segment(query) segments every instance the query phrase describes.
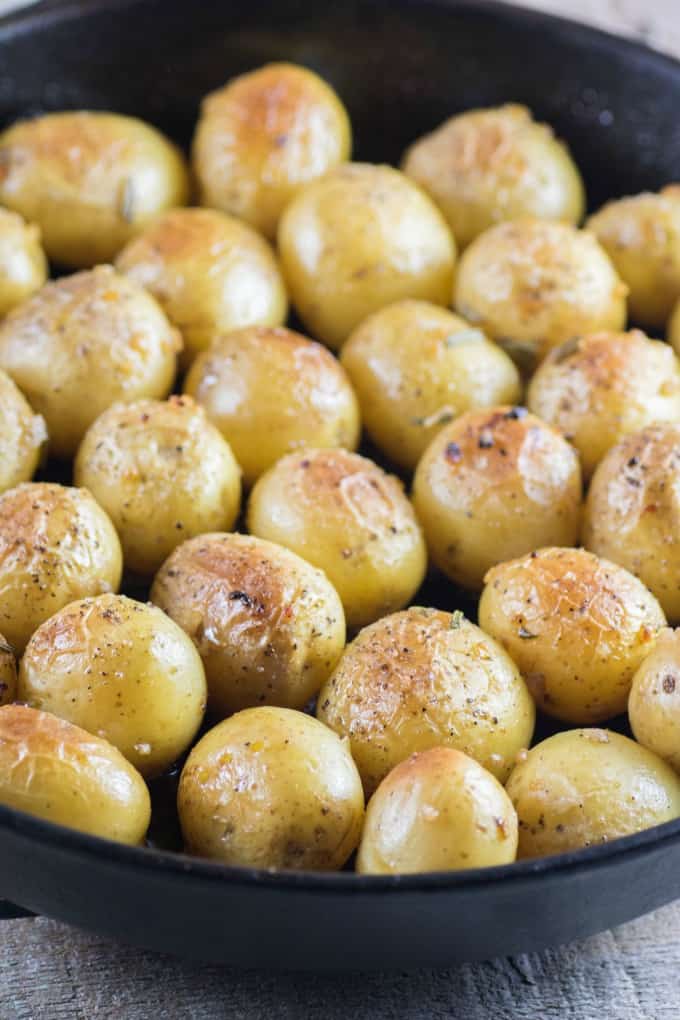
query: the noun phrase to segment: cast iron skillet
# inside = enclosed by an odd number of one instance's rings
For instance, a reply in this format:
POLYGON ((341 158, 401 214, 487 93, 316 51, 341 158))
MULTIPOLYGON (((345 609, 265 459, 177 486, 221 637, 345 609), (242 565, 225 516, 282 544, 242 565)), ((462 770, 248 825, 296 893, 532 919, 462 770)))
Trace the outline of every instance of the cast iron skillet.
MULTIPOLYGON (((142 116, 187 144, 200 96, 232 75, 272 59, 285 58, 311 66, 332 81, 350 108, 359 159, 397 161, 407 143, 458 109, 513 100, 525 102, 569 141, 586 179, 591 206, 611 196, 660 186, 680 176, 680 64, 635 45, 569 22, 477 0, 348 0, 328 6, 315 0, 189 2, 185 0, 82 0, 48 4, 0 21, 0 118, 5 122, 32 111, 74 107, 106 108, 142 116)), ((161 850, 124 847, 67 830, 0 807, 0 893, 25 908, 154 949, 245 967, 335 969, 435 966, 543 948, 615 925, 680 896, 680 821, 579 853, 479 871, 382 878, 237 870, 161 850)), ((440 584, 431 603, 454 609, 456 592, 440 584)))

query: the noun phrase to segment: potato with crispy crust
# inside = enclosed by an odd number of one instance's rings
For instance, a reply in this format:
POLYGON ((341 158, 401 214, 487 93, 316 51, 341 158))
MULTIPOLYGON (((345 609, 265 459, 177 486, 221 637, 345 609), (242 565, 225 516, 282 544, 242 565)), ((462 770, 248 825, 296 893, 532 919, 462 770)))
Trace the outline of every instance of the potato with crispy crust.
POLYGON ((644 659, 633 678, 628 704, 628 712, 631 728, 637 741, 669 763, 676 772, 680 772, 680 631, 668 629, 662 632, 650 654, 644 659))
POLYGON ((369 796, 388 773, 411 754, 437 747, 450 747, 468 754, 502 781, 509 775, 517 753, 531 743, 535 714, 532 698, 514 663, 501 647, 462 615, 415 607, 385 617, 363 629, 347 648, 317 700, 317 717, 347 740, 369 796))
POLYGON ((196 359, 185 381, 184 389, 206 409, 208 416, 229 442, 243 471, 245 484, 250 486, 281 457, 304 447, 356 449, 360 435, 359 409, 356 397, 345 372, 336 359, 325 347, 289 329, 254 327, 235 331, 215 339, 210 348, 196 359))
POLYGON ((10 376, 0 369, 0 493, 23 482, 31 480, 40 463, 47 439, 47 431, 44 419, 40 415, 36 415, 10 376))
POLYGON ((47 260, 41 244, 40 229, 34 224, 28 224, 17 214, 5 209, 0 209, 0 317, 4 316, 14 307, 30 296, 44 284, 47 278, 48 270, 47 260))
POLYGON ((407 604, 422 583, 426 568, 426 551, 423 536, 414 512, 399 480, 385 472, 369 459, 347 451, 311 449, 284 457, 259 479, 251 493, 247 515, 248 530, 253 534, 285 546, 325 572, 341 598, 348 626, 358 628, 407 604))
POLYGON ((151 600, 168 614, 192 638, 203 661, 208 686, 209 708, 220 717, 260 703, 302 709, 325 682, 339 658, 345 643, 345 619, 339 596, 324 574, 288 550, 264 540, 245 535, 216 533, 203 535, 182 543, 160 568, 151 590, 151 600))
POLYGON ((14 650, 4 637, 0 633, 0 706, 13 702, 16 698, 17 682, 17 665, 14 650))
POLYGON ((539 707, 549 715, 574 724, 598 723, 625 711, 633 675, 645 656, 649 653, 666 621, 659 603, 638 579, 621 567, 582 549, 546 548, 519 559, 503 563, 488 572, 479 607, 479 625, 505 648, 523 675, 539 707))
POLYGON ((578 540, 581 522, 582 486, 578 455, 561 434, 520 407, 504 407, 468 412, 440 431, 422 456, 414 477, 413 500, 434 563, 455 582, 473 589, 481 589, 488 568, 545 544, 574 545, 578 540))
POLYGON ((351 127, 348 114, 333 88, 311 70, 291 63, 278 62, 269 64, 235 78, 203 99, 193 144, 193 166, 199 186, 201 204, 221 209, 243 219, 273 240, 283 209, 303 186, 349 158, 351 150, 351 127))

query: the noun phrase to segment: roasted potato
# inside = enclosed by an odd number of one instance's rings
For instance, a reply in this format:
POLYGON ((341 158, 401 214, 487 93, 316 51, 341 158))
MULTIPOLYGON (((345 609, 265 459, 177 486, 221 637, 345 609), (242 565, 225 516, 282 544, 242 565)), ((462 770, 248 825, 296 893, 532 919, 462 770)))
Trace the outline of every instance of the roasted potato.
POLYGON ((581 523, 582 485, 578 456, 561 434, 520 407, 505 406, 487 410, 470 411, 442 429, 423 454, 414 477, 413 500, 434 563, 453 581, 472 589, 482 588, 487 570, 497 564, 547 544, 572 545, 578 541, 581 523))
POLYGON ((470 757, 451 748, 437 747, 412 755, 394 768, 385 778, 369 801, 357 862, 357 871, 366 874, 390 874, 469 869, 510 863, 516 858, 518 837, 517 815, 505 791, 496 778, 470 757))
POLYGON ((17 684, 17 665, 14 650, 4 637, 0 633, 0 706, 13 702, 16 698, 17 684))
POLYGON ((463 254, 458 269, 455 290, 455 307, 459 314, 482 329, 505 348, 525 370, 531 370, 553 348, 575 336, 599 330, 621 330, 625 327, 627 287, 619 278, 610 260, 593 235, 567 224, 527 218, 491 227, 478 237, 463 254))
POLYGON ((47 438, 46 423, 42 417, 33 413, 32 409, 10 376, 0 368, 0 493, 21 483, 31 480, 40 462, 47 438))
POLYGON ((197 357, 185 381, 185 390, 204 406, 209 417, 229 442, 243 470, 245 485, 250 486, 283 455, 310 445, 319 448, 342 447, 354 450, 358 444, 360 433, 359 409, 356 397, 345 372, 330 352, 319 344, 285 328, 247 328, 216 338, 209 350, 197 357))
POLYGON ((460 614, 415 607, 383 618, 362 630, 347 648, 317 700, 317 717, 347 740, 369 796, 389 772, 412 754, 440 746, 453 748, 471 756, 502 781, 508 777, 517 753, 531 743, 535 716, 533 701, 516 667, 501 646, 460 614))
POLYGON ((370 460, 348 451, 311 449, 282 458, 258 480, 250 496, 247 515, 248 530, 253 534, 285 546, 325 572, 341 598, 348 627, 358 628, 407 604, 422 583, 426 568, 426 548, 418 521, 398 479, 384 472, 370 460))
POLYGON ((43 243, 49 258, 66 267, 87 268, 113 259, 122 246, 164 208, 185 204, 189 196, 188 170, 180 151, 155 128, 135 118, 105 112, 71 111, 50 114, 18 122, 0 134, 0 202, 40 227, 43 243))
POLYGON ((151 812, 149 792, 141 776, 112 745, 105 740, 50 714, 20 705, 8 705, 0 709, 0 803, 56 823, 100 837, 128 844, 139 844, 147 833, 151 812))
POLYGON ((640 665, 633 678, 628 704, 628 712, 632 731, 637 741, 666 761, 676 772, 680 772, 680 631, 668 629, 661 633, 653 649, 640 665))
POLYGON ((471 408, 518 402, 521 392, 519 374, 510 358, 481 332, 447 310, 422 301, 406 300, 389 305, 370 316, 355 329, 342 349, 341 358, 359 398, 363 422, 374 443, 395 463, 408 470, 413 470, 426 447, 444 424, 471 408))
POLYGON ((193 144, 193 167, 199 184, 201 204, 214 207, 240 217, 273 240, 284 208, 303 186, 349 158, 351 150, 351 126, 347 112, 334 90, 314 72, 290 63, 273 63, 237 77, 204 98, 193 144))
POLYGON ((18 698, 32 707, 49 712, 108 740, 146 777, 158 775, 172 765, 191 744, 202 721, 206 700, 206 684, 202 662, 193 644, 183 631, 157 607, 119 595, 110 594, 74 601, 48 618, 33 635, 20 662, 18 698))
POLYGON ((642 583, 626 570, 583 549, 547 548, 489 570, 479 606, 479 625, 505 648, 519 668, 539 707, 548 715, 577 724, 597 723, 625 711, 634 672, 653 646, 666 621, 660 605, 642 583))
POLYGON ((624 333, 597 333, 574 339, 554 350, 541 365, 531 381, 528 391, 528 405, 533 412, 562 431, 579 451, 584 476, 588 479, 609 449, 626 435, 654 422, 680 422, 680 363, 668 344, 650 339, 637 329, 624 333))
POLYGON ((454 240, 438 208, 414 183, 391 167, 352 163, 337 168, 321 179, 306 186, 286 208, 279 225, 278 242, 283 270, 294 306, 312 335, 338 350, 355 327, 371 313, 401 298, 419 298, 443 305, 450 303, 456 252, 454 240))
POLYGON ((359 842, 364 812, 364 801, 359 775, 345 744, 331 731, 307 715, 289 709, 264 706, 241 711, 208 732, 193 749, 182 771, 178 794, 179 817, 188 851, 230 864, 263 868, 324 871, 340 869, 359 842))
POLYGON ((669 766, 654 754, 621 734, 601 729, 591 728, 559 732, 536 745, 515 768, 507 784, 506 790, 517 812, 519 823, 519 858, 539 857, 579 849, 631 834, 678 817, 680 813, 680 781, 669 766))
MULTIPOLYGON (((31 295, 45 283, 48 271, 47 260, 40 242, 40 229, 34 224, 28 224, 17 214, 5 209, 0 209, 0 317, 4 316, 13 308, 31 295)), ((3 171, 0 165, 0 178, 3 171)))
POLYGON ((208 534, 186 541, 174 551, 156 575, 150 596, 193 640, 205 665, 210 711, 222 717, 247 707, 265 704, 301 709, 315 695, 336 664, 345 644, 345 621, 340 599, 325 575, 287 549, 254 537, 237 534, 208 534))
POLYGON ((535 122, 529 108, 518 104, 508 104, 495 108, 470 110, 449 119, 431 133, 417 140, 405 154, 401 169, 431 195, 445 216, 459 245, 465 247, 487 228, 498 222, 528 216, 577 224, 584 214, 585 196, 581 176, 566 146, 556 138, 548 125, 535 122))

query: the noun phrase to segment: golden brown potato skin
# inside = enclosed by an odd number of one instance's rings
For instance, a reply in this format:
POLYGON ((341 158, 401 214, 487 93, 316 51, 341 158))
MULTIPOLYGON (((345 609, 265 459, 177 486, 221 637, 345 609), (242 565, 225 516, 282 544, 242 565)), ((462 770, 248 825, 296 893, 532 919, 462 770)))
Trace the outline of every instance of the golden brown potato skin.
POLYGON ((626 321, 626 286, 619 278, 610 260, 593 235, 566 224, 532 219, 523 219, 495 225, 479 236, 462 255, 456 278, 454 301, 456 311, 499 343, 525 368, 531 369, 553 348, 575 336, 599 330, 622 330, 626 321))
POLYGON ((585 199, 583 182, 566 146, 555 138, 549 125, 535 122, 529 108, 518 104, 508 104, 495 108, 470 110, 450 118, 434 131, 417 140, 405 154, 401 169, 428 192, 444 214, 458 243, 464 248, 484 230, 498 222, 529 216, 577 224, 583 216, 585 199))
POLYGON ((111 261, 127 241, 147 225, 154 215, 165 208, 185 204, 190 194, 187 167, 179 150, 155 128, 135 118, 110 113, 78 111, 53 113, 14 124, 0 135, 0 202, 40 227, 44 246, 49 258, 64 266, 76 269, 111 261))
POLYGON ((31 295, 45 283, 48 273, 47 259, 40 242, 40 229, 34 224, 27 224, 21 216, 8 210, 0 209, 0 317, 5 316, 11 309, 31 295))
POLYGON ((20 664, 18 698, 36 708, 48 711, 108 740, 146 777, 158 775, 171 766, 190 745, 202 721, 206 700, 206 683, 202 664, 193 644, 183 631, 157 607, 117 595, 110 594, 72 602, 52 616, 33 634, 20 664))
POLYGON ((193 639, 204 664, 208 686, 210 711, 221 717, 260 703, 302 709, 325 682, 339 658, 345 643, 345 619, 339 597, 324 574, 288 550, 252 536, 219 533, 203 535, 185 542, 174 551, 157 574, 149 597, 193 639))
POLYGON ((598 333, 576 338, 553 351, 541 365, 531 381, 528 391, 528 405, 533 412, 562 431, 579 451, 584 477, 588 479, 609 449, 626 435, 657 421, 680 421, 680 363, 669 345, 649 338, 638 329, 624 333, 598 333))
POLYGON ((429 446, 418 464, 413 485, 413 502, 435 564, 455 582, 473 589, 481 589, 488 568, 547 544, 572 545, 578 541, 581 523, 582 485, 578 456, 561 434, 520 407, 504 407, 468 412, 441 430, 429 446))
POLYGON ((116 268, 152 294, 163 308, 171 322, 180 330, 184 341, 183 359, 186 365, 200 352, 206 349, 218 333, 252 325, 275 326, 284 322, 287 314, 287 296, 275 254, 266 241, 243 222, 215 210, 190 208, 170 210, 159 216, 121 251, 116 261, 116 268))
POLYGON ((325 572, 341 598, 348 627, 358 628, 407 604, 422 583, 426 568, 426 550, 422 533, 412 507, 396 477, 387 474, 369 459, 344 450, 310 450, 284 457, 259 479, 250 496, 247 515, 248 530, 253 534, 285 546, 325 572))
POLYGON ((0 628, 11 645, 21 654, 30 636, 48 617, 75 599, 117 590, 121 580, 122 558, 120 544, 112 522, 87 490, 46 483, 25 483, 0 495, 0 628))
POLYGON ((479 606, 479 625, 502 645, 516 663, 539 707, 547 714, 574 724, 597 723, 625 711, 633 675, 666 623, 660 604, 638 579, 624 569, 583 549, 547 548, 495 567, 488 573, 479 606))
POLYGON ((680 781, 667 764, 646 749, 621 734, 591 727, 558 733, 536 745, 515 768, 505 787, 519 818, 519 858, 535 858, 579 849, 631 834, 678 817, 680 813, 680 781))
POLYGON ((531 743, 535 717, 534 705, 527 688, 512 660, 492 638, 458 614, 415 607, 383 618, 363 629, 346 649, 328 683, 322 688, 317 701, 317 717, 341 736, 347 737, 367 795, 371 794, 393 767, 414 753, 440 746, 452 747, 471 756, 502 781, 508 776, 518 752, 531 743))
POLYGON ((176 369, 176 355, 182 345, 180 337, 152 296, 134 283, 105 265, 49 283, 0 322, 0 367, 10 375, 34 408, 47 421, 51 453, 59 457, 72 457, 89 425, 105 410, 118 400, 128 403, 144 397, 164 397, 172 386, 176 369))
POLYGON ((201 204, 221 209, 245 220, 271 239, 275 238, 278 223, 284 208, 303 186, 349 158, 351 150, 351 126, 347 112, 334 90, 314 72, 290 63, 273 63, 239 76, 204 98, 193 144, 192 162, 199 185, 201 204))
POLYGON ((283 455, 308 446, 322 448, 343 447, 354 451, 360 438, 360 423, 357 399, 345 372, 333 355, 321 345, 289 329, 256 327, 235 331, 215 339, 211 347, 196 359, 185 381, 184 389, 206 409, 208 416, 229 442, 244 473, 245 485, 250 486, 283 455))
POLYGON ((511 359, 481 332, 447 310, 423 301, 407 300, 389 305, 370 316, 355 329, 342 349, 341 362, 347 371, 358 395, 364 425, 376 445, 395 463, 412 471, 430 441, 447 422, 471 408, 518 402, 521 392, 519 374, 511 359))
POLYGON ((23 482, 30 481, 39 465, 47 438, 47 431, 44 419, 40 416, 35 414, 23 395, 9 375, 0 369, 0 493, 23 482))
POLYGON ((650 654, 644 659, 633 678, 628 705, 628 712, 631 728, 637 741, 670 764, 676 772, 680 772, 680 631, 668 629, 662 632, 650 654))
POLYGON ((87 487, 110 516, 120 536, 126 569, 145 575, 153 574, 177 545, 187 538, 213 530, 229 530, 239 513, 241 491, 240 470, 227 442, 207 418, 203 409, 187 396, 174 396, 166 401, 143 400, 130 404, 115 404, 101 415, 88 430, 79 449, 74 468, 75 483, 87 487))
POLYGON ((587 220, 586 228, 595 235, 612 260, 620 276, 629 288, 629 310, 633 320, 651 329, 663 329, 680 294, 680 185, 669 185, 658 193, 644 193, 611 201, 587 220))
POLYGON ((50 714, 19 705, 0 708, 0 803, 56 823, 103 838, 134 845, 143 842, 150 820, 151 808, 149 793, 143 779, 118 751, 105 740, 50 714))
POLYGON ((4 637, 0 633, 0 706, 13 702, 16 698, 17 682, 17 665, 14 650, 4 637))
POLYGON ((451 748, 438 747, 411 756, 394 768, 382 782, 369 802, 357 862, 357 872, 365 874, 393 874, 466 869, 506 864, 515 860, 517 848, 517 815, 505 791, 496 778, 470 757, 451 748))
POLYGON ((305 187, 286 208, 279 225, 278 242, 283 270, 294 306, 311 334, 337 351, 355 327, 370 314, 395 301, 407 298, 418 298, 446 306, 450 302, 456 251, 453 238, 439 210, 415 184, 392 167, 348 162, 305 187))
POLYGON ((310 716, 288 709, 265 706, 241 711, 208 732, 193 749, 181 774, 178 796, 178 811, 187 849, 192 853, 217 859, 231 865, 278 869, 329 871, 340 869, 359 842, 364 812, 364 801, 359 774, 345 745, 337 736, 310 716))

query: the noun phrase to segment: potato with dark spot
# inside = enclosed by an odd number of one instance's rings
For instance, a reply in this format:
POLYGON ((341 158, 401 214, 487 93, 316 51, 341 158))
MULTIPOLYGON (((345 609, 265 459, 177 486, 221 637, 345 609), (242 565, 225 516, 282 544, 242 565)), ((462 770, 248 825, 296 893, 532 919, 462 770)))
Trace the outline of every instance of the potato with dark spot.
POLYGON ((40 229, 34 224, 28 224, 17 214, 5 209, 0 209, 0 317, 4 316, 13 308, 31 295, 45 283, 48 273, 47 260, 41 244, 40 229))
POLYGON ((47 439, 47 431, 44 419, 40 415, 36 415, 10 376, 0 369, 0 493, 20 484, 31 480, 40 463, 47 439))
POLYGON ((628 712, 632 731, 637 741, 669 763, 676 772, 680 772, 680 631, 668 629, 662 632, 651 653, 644 659, 633 678, 628 704, 628 712))
POLYGON ((522 673, 539 707, 547 714, 564 721, 577 724, 598 723, 625 711, 634 673, 653 646, 666 621, 659 603, 638 579, 623 568, 582 549, 546 548, 491 569, 479 605, 479 625, 505 648, 522 673))
POLYGON ((17 665, 14 650, 4 637, 0 633, 0 706, 13 702, 16 698, 17 682, 17 665))

